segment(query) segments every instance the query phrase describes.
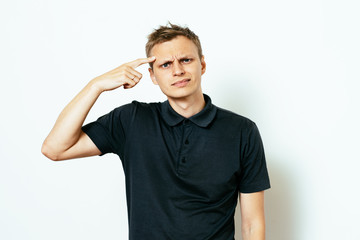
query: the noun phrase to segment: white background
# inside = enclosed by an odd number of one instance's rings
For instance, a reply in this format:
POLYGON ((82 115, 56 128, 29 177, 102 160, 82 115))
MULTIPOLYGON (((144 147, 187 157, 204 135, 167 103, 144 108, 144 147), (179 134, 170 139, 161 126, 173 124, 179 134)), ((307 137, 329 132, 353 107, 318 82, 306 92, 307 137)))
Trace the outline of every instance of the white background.
MULTIPOLYGON (((155 27, 171 22, 188 26, 200 36, 208 70, 203 77, 203 91, 210 95, 215 104, 250 118, 258 124, 265 146, 272 187, 266 194, 267 240, 279 240, 360 239, 359 226, 359 186, 360 180, 359 165, 359 122, 360 6, 358 1, 345 0, 201 1, 167 1, 151 0, 147 1, 37 0, 0 0, 0 76, 1 80, 0 103, 0 239, 9 240, 71 240, 126 239, 128 234, 123 171, 120 160, 115 155, 60 162, 49 161, 40 152, 41 145, 62 109, 89 80, 128 61, 145 56, 146 37, 155 27)), ((102 95, 90 113, 86 122, 92 121, 116 107, 136 99, 140 101, 164 101, 164 95, 151 82, 145 65, 138 69, 145 75, 142 82, 132 90, 121 89, 102 95)), ((237 239, 240 239, 239 216, 237 212, 237 239)))

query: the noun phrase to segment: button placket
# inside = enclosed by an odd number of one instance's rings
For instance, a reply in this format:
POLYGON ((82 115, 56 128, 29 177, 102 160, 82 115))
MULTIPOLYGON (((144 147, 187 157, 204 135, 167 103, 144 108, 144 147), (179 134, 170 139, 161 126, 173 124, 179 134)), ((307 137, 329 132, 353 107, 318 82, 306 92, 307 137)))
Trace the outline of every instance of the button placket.
POLYGON ((192 129, 191 123, 190 121, 186 119, 183 123, 183 129, 181 145, 180 152, 178 160, 178 173, 184 173, 185 169, 186 171, 186 167, 188 160, 188 156, 189 142, 190 144, 189 137, 190 136, 192 129))

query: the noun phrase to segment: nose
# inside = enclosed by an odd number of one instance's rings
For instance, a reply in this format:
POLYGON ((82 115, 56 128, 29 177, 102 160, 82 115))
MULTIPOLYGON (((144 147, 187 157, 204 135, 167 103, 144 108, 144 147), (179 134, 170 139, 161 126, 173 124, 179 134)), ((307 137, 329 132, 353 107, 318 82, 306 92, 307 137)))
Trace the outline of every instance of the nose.
POLYGON ((182 65, 179 61, 174 61, 173 66, 173 75, 176 76, 180 76, 184 74, 185 72, 185 71, 182 65))

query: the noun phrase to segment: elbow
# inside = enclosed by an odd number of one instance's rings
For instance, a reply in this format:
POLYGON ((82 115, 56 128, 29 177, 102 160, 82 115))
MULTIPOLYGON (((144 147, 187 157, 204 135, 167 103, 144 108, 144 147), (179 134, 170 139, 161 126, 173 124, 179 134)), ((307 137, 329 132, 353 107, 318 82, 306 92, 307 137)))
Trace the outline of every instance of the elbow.
POLYGON ((242 223, 242 234, 244 239, 253 239, 255 236, 255 239, 265 239, 265 223, 262 221, 258 221, 260 222, 256 222, 242 223))
POLYGON ((49 159, 53 161, 57 161, 62 160, 60 159, 58 154, 56 154, 56 150, 55 152, 52 147, 45 141, 42 146, 41 151, 41 153, 49 159))

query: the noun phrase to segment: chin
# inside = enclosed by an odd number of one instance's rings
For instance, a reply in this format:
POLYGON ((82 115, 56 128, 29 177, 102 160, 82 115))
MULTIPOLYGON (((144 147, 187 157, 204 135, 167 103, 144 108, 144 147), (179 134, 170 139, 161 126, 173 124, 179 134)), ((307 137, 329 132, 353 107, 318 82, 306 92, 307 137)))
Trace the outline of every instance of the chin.
MULTIPOLYGON (((186 98, 197 94, 197 91, 192 90, 188 89, 179 89, 176 91, 163 92, 168 98, 179 99, 186 98)), ((202 94, 201 90, 200 93, 202 94)))

